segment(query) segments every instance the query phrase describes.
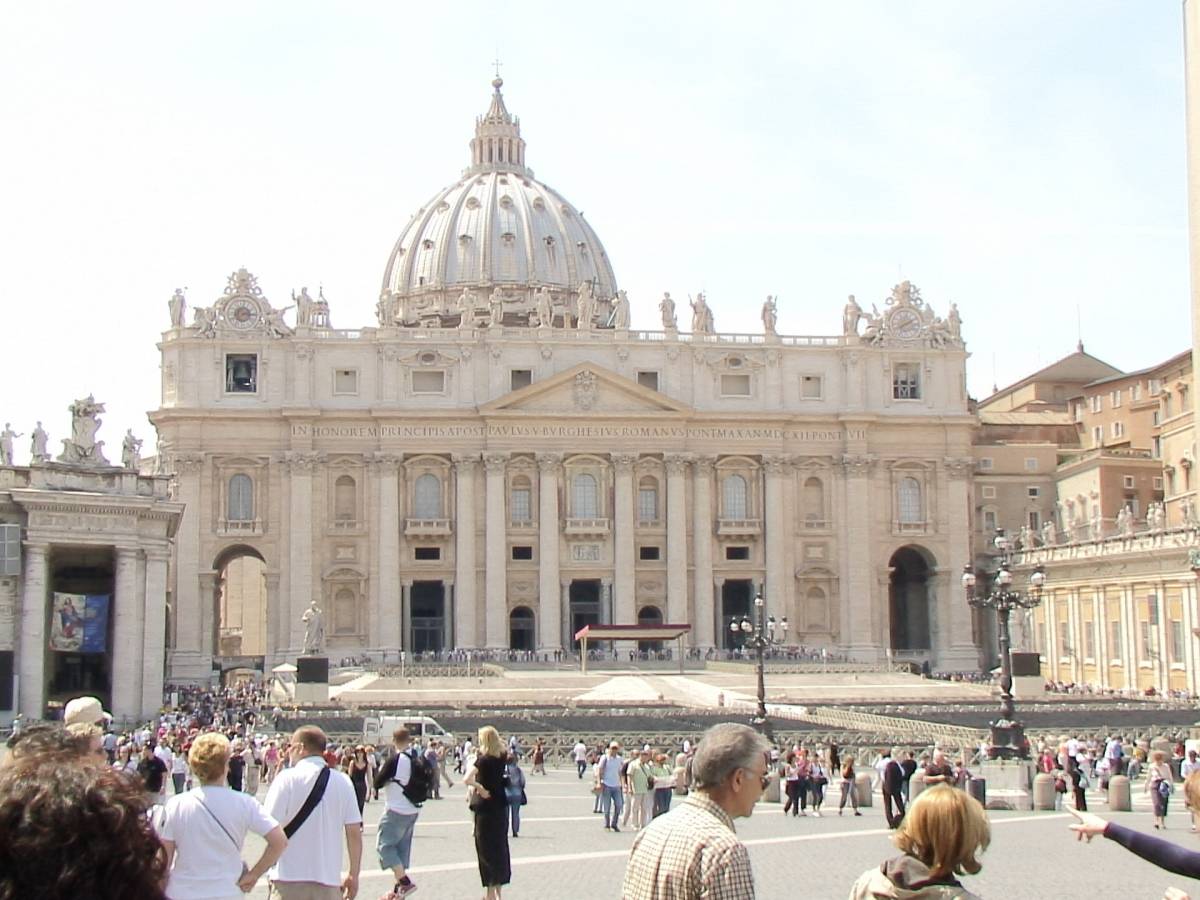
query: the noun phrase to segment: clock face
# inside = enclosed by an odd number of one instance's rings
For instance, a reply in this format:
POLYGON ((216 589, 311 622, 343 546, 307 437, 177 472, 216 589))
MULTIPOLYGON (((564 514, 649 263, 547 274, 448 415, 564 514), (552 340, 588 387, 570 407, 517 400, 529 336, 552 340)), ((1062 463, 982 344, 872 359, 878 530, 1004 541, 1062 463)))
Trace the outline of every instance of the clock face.
POLYGON ((922 324, 920 317, 913 309, 900 309, 893 312, 889 324, 892 331, 899 337, 905 339, 911 339, 919 336, 922 324))
POLYGON ((235 299, 228 304, 225 311, 225 317, 231 327, 242 330, 252 328, 259 322, 259 311, 256 304, 246 299, 235 299))

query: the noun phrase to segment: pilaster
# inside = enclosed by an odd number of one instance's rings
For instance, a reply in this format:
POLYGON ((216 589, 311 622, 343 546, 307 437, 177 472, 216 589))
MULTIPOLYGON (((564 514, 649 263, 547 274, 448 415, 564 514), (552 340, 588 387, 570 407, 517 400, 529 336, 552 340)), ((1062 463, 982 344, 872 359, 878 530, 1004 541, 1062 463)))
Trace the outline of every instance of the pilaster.
POLYGON ((880 646, 875 636, 875 585, 871 582, 875 564, 872 558, 870 486, 870 475, 876 459, 870 454, 844 454, 841 460, 845 497, 845 507, 840 520, 845 523, 845 541, 838 541, 841 554, 841 584, 846 588, 842 597, 842 634, 847 653, 853 658, 873 661, 878 658, 880 646))
POLYGON ((633 468, 637 459, 636 454, 612 454, 611 458, 615 473, 614 504, 615 525, 614 538, 614 585, 615 597, 614 624, 637 624, 636 609, 634 487, 633 468))
POLYGON ((398 470, 400 459, 398 455, 387 453, 376 453, 371 461, 375 477, 377 494, 375 507, 377 512, 376 537, 377 580, 372 591, 372 632, 369 643, 380 648, 386 653, 400 650, 401 645, 401 602, 399 582, 400 564, 400 532, 398 470))
POLYGON ((287 454, 290 506, 289 555, 290 587, 289 607, 286 619, 289 650, 302 648, 304 627, 300 617, 314 598, 313 575, 313 536, 314 514, 312 506, 312 474, 321 456, 313 452, 294 451, 287 454))
POLYGON ((505 477, 509 454, 489 453, 484 458, 486 473, 486 513, 485 536, 486 599, 485 606, 486 644, 489 649, 502 649, 507 647, 506 631, 507 619, 507 525, 505 495, 505 477))
POLYGON ((667 624, 687 623, 687 574, 686 493, 687 468, 691 458, 685 454, 670 453, 664 459, 667 475, 667 624))
POLYGON ((211 647, 206 640, 202 622, 202 612, 207 598, 201 597, 199 584, 201 532, 202 524, 206 519, 201 500, 201 478, 206 464, 203 453, 181 452, 171 458, 176 480, 177 499, 185 506, 175 540, 174 641, 171 656, 170 674, 173 679, 207 680, 211 674, 211 647))
POLYGON ((139 603, 137 577, 138 549, 133 546, 116 546, 115 587, 113 602, 113 627, 111 711, 118 720, 140 719, 142 713, 143 643, 143 629, 144 599, 139 603))
POLYGON ((143 642, 144 658, 142 682, 141 713, 143 717, 155 714, 162 707, 162 692, 165 679, 166 629, 166 594, 169 550, 163 546, 146 549, 144 600, 144 638, 143 642))
POLYGON ((779 456, 765 456, 763 460, 764 471, 765 557, 765 614, 779 618, 788 613, 785 599, 785 585, 788 578, 785 555, 785 543, 792 536, 785 530, 784 501, 785 481, 790 475, 791 467, 789 458, 779 456))
POLYGON ((716 457, 711 455, 698 455, 693 461, 693 535, 694 591, 693 601, 694 617, 694 645, 702 650, 716 646, 713 569, 712 479, 716 457))
POLYGON ((562 649, 562 629, 564 602, 562 598, 560 582, 559 517, 559 482, 562 457, 558 454, 539 454, 537 460, 539 471, 539 511, 538 515, 539 551, 539 649, 549 651, 562 649))
POLYGON ((479 458, 476 454, 455 455, 453 459, 456 476, 456 512, 454 525, 456 542, 455 607, 456 624, 455 629, 459 646, 468 649, 478 649, 476 572, 475 479, 479 458))
POLYGON ((942 463, 946 476, 946 507, 944 519, 947 523, 946 540, 948 555, 944 568, 947 573, 946 585, 939 592, 937 614, 940 621, 947 624, 938 629, 942 644, 938 649, 938 665, 946 671, 964 671, 977 669, 980 663, 980 655, 973 641, 970 608, 960 587, 959 575, 972 560, 969 530, 966 525, 972 518, 973 493, 971 483, 975 462, 972 457, 946 457, 942 463))

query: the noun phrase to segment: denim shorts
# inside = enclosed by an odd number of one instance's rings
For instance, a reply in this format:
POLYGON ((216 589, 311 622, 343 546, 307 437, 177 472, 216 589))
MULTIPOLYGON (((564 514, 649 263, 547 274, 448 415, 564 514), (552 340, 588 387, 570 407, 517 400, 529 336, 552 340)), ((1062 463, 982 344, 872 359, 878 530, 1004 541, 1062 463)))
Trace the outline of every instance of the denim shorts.
POLYGON ((389 809, 385 811, 379 823, 377 837, 377 847, 381 868, 390 869, 397 865, 402 865, 407 869, 410 865, 411 850, 414 828, 419 814, 404 814, 389 809))

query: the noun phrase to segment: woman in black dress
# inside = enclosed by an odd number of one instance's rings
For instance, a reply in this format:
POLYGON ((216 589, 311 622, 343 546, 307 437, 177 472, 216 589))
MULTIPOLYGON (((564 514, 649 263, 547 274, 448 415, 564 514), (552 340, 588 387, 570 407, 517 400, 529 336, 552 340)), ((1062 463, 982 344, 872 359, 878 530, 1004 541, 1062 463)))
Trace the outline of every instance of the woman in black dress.
POLYGON ((481 882, 486 891, 484 900, 501 900, 501 887, 511 881, 511 870, 508 837, 508 819, 505 777, 507 752, 495 728, 490 725, 479 729, 477 755, 474 768, 464 780, 472 792, 470 804, 474 817, 474 837, 481 882))
POLYGON ((347 772, 354 788, 360 814, 361 815, 365 805, 367 794, 367 780, 368 764, 365 746, 358 746, 355 751, 347 766, 347 772))

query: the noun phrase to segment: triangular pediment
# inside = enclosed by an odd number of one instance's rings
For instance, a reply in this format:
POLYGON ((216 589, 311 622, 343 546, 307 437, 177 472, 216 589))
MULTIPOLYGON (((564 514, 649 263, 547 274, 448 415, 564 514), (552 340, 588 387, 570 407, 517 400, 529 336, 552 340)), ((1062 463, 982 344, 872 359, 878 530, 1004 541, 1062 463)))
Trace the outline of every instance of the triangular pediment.
POLYGON ((484 415, 535 414, 615 416, 690 414, 690 408, 658 392, 592 363, 583 363, 549 378, 512 392, 482 406, 479 412, 484 415))

